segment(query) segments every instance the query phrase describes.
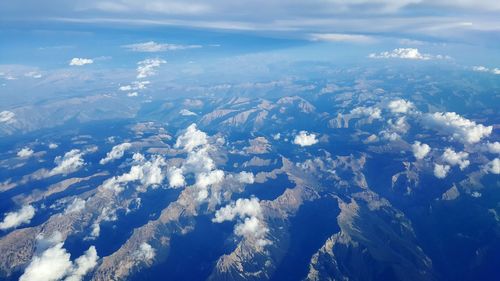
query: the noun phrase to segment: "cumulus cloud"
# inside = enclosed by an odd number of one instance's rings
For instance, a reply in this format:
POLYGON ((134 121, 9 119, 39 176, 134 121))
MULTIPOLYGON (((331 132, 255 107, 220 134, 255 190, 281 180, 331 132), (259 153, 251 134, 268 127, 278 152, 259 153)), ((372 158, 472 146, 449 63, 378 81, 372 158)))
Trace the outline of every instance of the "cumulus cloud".
POLYGON ((451 167, 448 165, 435 164, 434 167, 434 174, 437 178, 441 179, 445 178, 450 170, 451 167))
POLYGON ((225 173, 224 175, 224 171, 220 170, 212 170, 214 171, 206 172, 202 172, 196 175, 196 182, 195 184, 199 189, 197 201, 202 201, 208 198, 209 192, 209 188, 214 185, 221 183, 224 179, 225 173))
POLYGON ((238 222, 235 227, 234 232, 237 235, 254 241, 256 246, 262 247, 270 243, 265 237, 269 230, 262 221, 262 209, 258 198, 242 199, 241 198, 236 201, 218 210, 215 214, 215 216, 212 221, 216 223, 221 223, 225 221, 231 221, 237 218, 238 222))
POLYGON ((24 74, 25 77, 35 78, 33 79, 38 79, 42 78, 42 74, 38 72, 34 71, 31 71, 24 74))
POLYGON ((169 182, 170 187, 177 188, 185 186, 186 184, 185 178, 183 174, 183 170, 180 168, 174 167, 170 167, 167 172, 167 175, 169 182))
POLYGON ((439 55, 423 54, 418 49, 414 48, 398 48, 391 51, 386 51, 379 53, 371 53, 368 58, 381 59, 397 58, 399 59, 420 60, 443 59, 448 59, 451 57, 439 55))
POLYGON ((388 107, 392 113, 406 113, 410 111, 414 106, 412 102, 404 100, 405 99, 399 99, 389 102, 388 107))
POLYGON ((424 124, 441 132, 444 132, 451 135, 451 137, 463 143, 473 144, 479 142, 481 139, 490 135, 493 128, 492 126, 485 126, 481 124, 477 124, 473 121, 466 119, 454 112, 448 112, 444 113, 440 112, 436 112, 436 113, 424 115, 423 120, 424 124))
POLYGON ((500 68, 495 68, 491 70, 492 73, 496 75, 500 75, 500 68))
POLYGON ((187 128, 184 131, 177 139, 175 144, 175 148, 181 148, 187 151, 192 151, 197 148, 204 145, 208 144, 208 139, 207 134, 197 129, 197 125, 193 123, 187 128))
POLYGON ((500 142, 495 142, 491 143, 489 141, 486 145, 488 150, 488 152, 495 154, 500 154, 500 142))
POLYGON ((156 70, 161 64, 165 64, 166 62, 167 61, 157 58, 153 58, 155 59, 148 59, 138 62, 137 73, 137 79, 143 79, 156 74, 156 70))
POLYGON ((107 164, 107 163, 121 158, 124 156, 124 152, 132 147, 132 143, 123 143, 113 147, 111 151, 107 153, 106 157, 102 159, 98 162, 102 165, 107 164))
POLYGON ((183 45, 163 43, 159 43, 152 41, 148 41, 150 42, 138 43, 121 46, 132 51, 139 52, 158 52, 171 51, 191 49, 200 48, 203 46, 199 45, 183 45))
POLYGON ((429 153, 431 149, 430 146, 424 143, 418 142, 420 141, 415 141, 413 145, 412 146, 412 150, 415 158, 418 159, 422 159, 429 153))
POLYGON ((23 148, 17 152, 17 156, 21 158, 27 158, 33 155, 34 151, 30 148, 29 147, 25 147, 23 148))
POLYGON ((450 148, 446 148, 442 156, 443 161, 451 165, 452 166, 458 165, 461 170, 465 169, 470 163, 471 162, 467 159, 469 155, 467 152, 456 152, 452 149, 450 148))
POLYGON ((29 223, 34 216, 35 214, 35 209, 33 206, 29 205, 25 205, 19 210, 14 212, 10 212, 6 213, 4 219, 0 224, 0 230, 4 230, 17 227, 23 224, 29 223))
POLYGON ((60 241, 60 237, 55 237, 42 242, 51 245, 41 253, 34 256, 22 275, 19 280, 22 281, 56 281, 60 280, 71 281, 81 281, 85 275, 93 269, 97 264, 98 257, 97 252, 94 246, 89 247, 87 251, 73 262, 71 261, 69 253, 63 247, 64 242, 60 241))
POLYGON ((158 155, 154 155, 151 160, 147 161, 143 160, 139 163, 132 166, 129 172, 121 175, 113 177, 107 180, 103 184, 103 188, 114 190, 117 194, 124 190, 124 185, 130 182, 139 181, 141 185, 140 185, 135 188, 139 191, 144 191, 151 186, 155 187, 161 184, 165 177, 164 173, 162 172, 162 168, 167 164, 164 158, 158 155))
POLYGON ((60 174, 64 174, 64 175, 75 172, 85 165, 85 163, 82 157, 83 153, 78 149, 74 149, 64 154, 64 156, 57 156, 54 161, 57 166, 52 169, 48 174, 48 176, 52 176, 60 174))
POLYGON ((75 57, 74 59, 73 57, 69 63, 70 66, 82 66, 88 64, 92 64, 94 61, 92 59, 82 58, 77 58, 75 57))
POLYGON ((254 174, 252 172, 248 172, 242 171, 237 175, 237 179, 240 183, 249 184, 253 184, 255 180, 254 174))
POLYGON ((0 123, 5 123, 9 124, 14 122, 15 120, 15 113, 10 111, 1 111, 0 114, 0 123))
POLYGON ((154 248, 149 244, 145 242, 143 242, 135 253, 136 258, 139 260, 147 262, 152 260, 155 256, 156 253, 155 252, 154 248))
POLYGON ((122 91, 134 91, 146 89, 147 85, 151 84, 150 83, 150 81, 146 81, 148 80, 144 81, 135 81, 133 82, 129 85, 124 85, 119 87, 119 90, 122 91))
POLYGON ((491 161, 487 163, 486 168, 486 172, 494 174, 500 174, 500 159, 498 158, 496 158, 491 161))
POLYGON ((356 107, 350 111, 350 114, 354 117, 368 117, 372 119, 380 119, 381 117, 381 111, 379 108, 375 107, 356 107))
POLYGON ((314 145, 314 144, 318 143, 318 139, 316 138, 316 134, 310 134, 306 131, 300 131, 298 135, 295 136, 293 143, 302 147, 314 145))
POLYGON ((48 145, 49 149, 54 149, 58 148, 58 145, 55 143, 51 143, 48 145))

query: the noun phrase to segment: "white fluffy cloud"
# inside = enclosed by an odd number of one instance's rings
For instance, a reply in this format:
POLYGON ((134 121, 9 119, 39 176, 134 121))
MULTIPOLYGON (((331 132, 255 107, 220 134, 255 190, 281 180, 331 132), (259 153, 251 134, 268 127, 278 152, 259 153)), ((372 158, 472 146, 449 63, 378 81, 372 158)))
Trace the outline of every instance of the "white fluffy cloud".
POLYGON ((237 175, 237 179, 240 183, 249 184, 253 184, 255 180, 254 174, 252 172, 248 172, 242 171, 237 175))
POLYGON ((9 124, 13 122, 14 122, 15 118, 15 113, 10 111, 1 111, 0 114, 0 123, 5 123, 9 124))
POLYGON ((51 143, 48 145, 49 149, 54 149, 58 148, 58 144, 54 143, 51 143))
POLYGON ((181 168, 173 167, 169 167, 168 172, 167 170, 167 175, 169 182, 170 187, 177 188, 185 186, 186 184, 185 178, 183 174, 183 170, 181 168))
POLYGON ((35 208, 30 205, 25 205, 19 210, 14 212, 10 212, 6 213, 4 219, 0 224, 0 228, 1 230, 5 230, 10 228, 14 228, 22 224, 29 223, 34 216, 35 214, 35 208))
POLYGON ((224 179, 225 173, 224 175, 224 171, 220 170, 212 170, 214 171, 206 172, 202 172, 196 175, 196 182, 195 184, 199 189, 197 201, 202 201, 208 198, 209 192, 209 188, 214 185, 221 183, 224 179))
POLYGON ((150 186, 156 187, 162 183, 165 177, 164 172, 163 174, 162 169, 166 164, 165 159, 158 155, 154 155, 151 160, 147 161, 143 160, 139 163, 131 167, 130 171, 119 176, 112 177, 104 182, 103 185, 104 188, 111 189, 118 193, 122 192, 125 186, 128 182, 138 181, 142 184, 135 188, 139 191, 144 191, 150 186))
POLYGON ((467 152, 456 152, 452 149, 450 148, 446 148, 442 156, 443 161, 451 165, 452 166, 458 165, 461 170, 465 169, 470 163, 471 162, 467 159, 469 155, 467 152))
POLYGON ((17 156, 23 158, 27 158, 33 155, 34 151, 30 148, 29 147, 25 147, 23 148, 17 152, 17 156))
POLYGON ((113 147, 111 151, 107 153, 106 157, 100 160, 99 164, 103 165, 109 162, 122 158, 124 154, 124 152, 132 147, 132 144, 130 143, 123 143, 113 147))
POLYGON ((499 158, 495 158, 486 165, 486 170, 488 173, 497 174, 497 175, 500 174, 500 160, 499 158))
POLYGON ((55 241, 46 241, 46 243, 56 243, 46 249, 40 254, 34 256, 22 275, 19 280, 22 281, 57 281, 61 280, 68 281, 81 281, 85 275, 93 269, 97 264, 98 257, 97 252, 94 246, 89 247, 87 251, 73 262, 70 259, 70 254, 63 247, 64 242, 51 239, 55 241))
POLYGON ((488 152, 496 154, 500 154, 500 142, 495 142, 491 143, 489 142, 485 145, 487 145, 488 152))
POLYGON ((262 209, 259 200, 255 197, 250 199, 240 199, 218 210, 215 215, 213 222, 220 223, 226 221, 231 221, 238 217, 239 220, 234 230, 235 234, 254 241, 256 246, 262 247, 270 243, 265 237, 269 230, 262 221, 262 209))
POLYGON ((449 59, 449 56, 436 55, 426 54, 420 53, 419 49, 413 48, 398 48, 391 51, 385 51, 377 54, 375 53, 371 53, 368 58, 381 59, 396 58, 401 59, 420 60, 443 59, 449 59))
POLYGON ((155 59, 148 59, 138 62, 137 73, 137 79, 143 79, 156 74, 156 70, 161 64, 165 64, 166 62, 167 61, 157 58, 153 58, 155 59))
POLYGON ((70 62, 69 63, 70 66, 82 66, 88 64, 92 64, 94 61, 92 59, 82 58, 72 58, 70 62))
POLYGON ((195 125, 194 123, 184 130, 183 134, 178 137, 174 147, 181 148, 189 152, 204 145, 208 144, 208 139, 207 134, 197 129, 196 123, 195 125))
POLYGON ((434 167, 434 174, 437 178, 441 179, 445 178, 450 170, 451 167, 448 165, 435 164, 434 167))
POLYGON ((449 134, 455 139, 463 143, 473 144, 479 142, 481 139, 490 135, 493 128, 492 126, 485 126, 481 124, 476 124, 475 122, 462 117, 454 112, 448 112, 444 113, 440 112, 436 112, 436 113, 424 115, 423 120, 424 124, 439 131, 449 134))
POLYGON ((380 119, 381 117, 381 111, 379 108, 375 107, 357 107, 353 109, 352 109, 350 113, 353 117, 368 117, 372 119, 380 119))
POLYGON ((159 43, 152 41, 148 41, 150 42, 138 43, 121 46, 132 51, 139 52, 158 52, 171 51, 191 49, 197 48, 201 48, 203 46, 199 45, 183 45, 163 43, 159 43))
POLYGON ((422 159, 429 153, 431 149, 430 146, 424 143, 418 142, 420 141, 415 141, 413 145, 412 146, 412 150, 414 155, 416 159, 422 159))
POLYGON ((145 242, 143 242, 135 253, 135 258, 140 261, 148 262, 152 260, 155 256, 156 254, 154 248, 149 244, 145 242))
POLYGON ((404 100, 405 99, 399 99, 389 102, 388 107, 392 113, 406 113, 410 111, 414 106, 412 102, 404 100))
POLYGON ((315 144, 319 142, 318 141, 316 137, 316 134, 310 134, 306 131, 300 131, 298 135, 295 136, 293 143, 302 147, 306 146, 310 146, 315 144))
POLYGON ((74 149, 64 154, 64 156, 57 156, 54 161, 58 165, 52 169, 47 175, 50 176, 61 174, 65 174, 64 175, 75 172, 85 165, 85 163, 82 157, 83 153, 78 149, 74 149))

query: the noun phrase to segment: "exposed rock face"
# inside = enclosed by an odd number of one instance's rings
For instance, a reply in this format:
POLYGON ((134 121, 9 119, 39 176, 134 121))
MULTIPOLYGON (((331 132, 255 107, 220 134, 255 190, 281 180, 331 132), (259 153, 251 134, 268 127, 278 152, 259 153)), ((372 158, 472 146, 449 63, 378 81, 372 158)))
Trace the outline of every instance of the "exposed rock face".
POLYGON ((341 212, 337 219, 341 231, 331 236, 311 259, 310 268, 307 280, 433 280, 432 269, 432 263, 415 241, 415 236, 410 223, 401 212, 397 211, 385 200, 380 198, 372 192, 366 191, 353 195, 349 203, 338 199, 341 212))

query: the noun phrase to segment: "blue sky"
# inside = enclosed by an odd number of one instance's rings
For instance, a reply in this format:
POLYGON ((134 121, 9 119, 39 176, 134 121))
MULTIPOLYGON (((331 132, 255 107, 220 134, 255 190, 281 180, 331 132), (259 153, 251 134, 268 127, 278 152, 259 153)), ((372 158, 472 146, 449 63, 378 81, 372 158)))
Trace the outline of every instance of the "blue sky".
POLYGON ((22 0, 0 2, 0 35, 3 39, 0 48, 0 104, 13 100, 12 95, 20 96, 50 93, 89 90, 108 91, 134 80, 139 62, 148 59, 158 59, 168 62, 158 67, 162 77, 154 75, 148 79, 161 79, 164 83, 179 82, 196 84, 270 80, 295 75, 301 71, 288 66, 298 62, 325 62, 340 66, 367 66, 389 61, 425 65, 444 64, 466 69, 481 66, 493 74, 500 66, 500 2, 492 0, 478 1, 425 0, 371 1, 362 0, 348 1, 335 0, 293 1, 176 1, 164 0, 142 1, 131 0, 109 1, 47 1, 22 0), (72 59, 90 60, 88 64, 71 65, 72 59))

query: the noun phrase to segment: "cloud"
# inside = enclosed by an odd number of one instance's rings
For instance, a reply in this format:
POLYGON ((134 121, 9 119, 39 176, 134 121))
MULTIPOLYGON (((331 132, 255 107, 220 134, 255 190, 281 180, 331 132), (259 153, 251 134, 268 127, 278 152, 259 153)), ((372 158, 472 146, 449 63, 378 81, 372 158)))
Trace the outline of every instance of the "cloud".
POLYGON ((169 51, 184 50, 189 49, 202 48, 202 46, 200 45, 183 45, 163 43, 157 43, 153 41, 148 41, 150 42, 138 43, 121 46, 132 51, 137 52, 160 52, 169 51))
POLYGON ((189 152, 204 145, 208 144, 208 139, 207 134, 197 129, 196 123, 195 125, 194 123, 184 130, 183 134, 178 137, 175 144, 175 148, 181 148, 189 152))
POLYGON ((254 174, 252 172, 248 172, 242 171, 237 175, 237 179, 240 183, 249 184, 253 184, 255 180, 254 174))
POLYGON ((483 66, 476 66, 472 67, 472 70, 478 72, 487 72, 491 71, 487 68, 483 66))
POLYGON ((410 111, 414 106, 412 102, 404 100, 405 99, 399 99, 389 102, 388 107, 392 113, 406 113, 410 111))
POLYGON ((372 36, 363 35, 357 34, 352 34, 332 33, 314 33, 309 35, 309 39, 312 41, 317 41, 336 42, 340 42, 361 43, 372 43, 376 41, 372 36))
POLYGON ((15 212, 10 212, 6 213, 4 219, 0 224, 0 228, 1 230, 5 230, 10 228, 14 228, 19 226, 22 224, 30 223, 31 219, 34 217, 35 213, 35 208, 30 205, 25 205, 19 210, 15 212))
POLYGON ((97 252, 94 246, 89 247, 87 251, 73 262, 70 259, 70 254, 63 247, 63 241, 57 241, 61 237, 52 239, 46 240, 42 242, 51 245, 40 254, 34 256, 22 275, 19 280, 22 281, 57 281, 61 280, 70 281, 81 281, 85 275, 93 269, 97 264, 98 257, 97 252))
POLYGON ((315 134, 309 134, 308 132, 304 131, 300 131, 298 135, 295 136, 293 143, 302 147, 306 146, 310 146, 315 144, 319 142, 318 141, 315 134))
POLYGON ((183 109, 179 111, 179 114, 183 116, 196 116, 197 114, 193 112, 186 109, 183 109))
POLYGON ((9 124, 14 122, 15 120, 15 113, 10 111, 1 111, 0 114, 0 123, 5 123, 9 124))
POLYGON ((124 156, 124 152, 132 147, 132 143, 123 143, 113 147, 111 151, 107 153, 106 157, 100 160, 99 164, 103 165, 115 160, 122 158, 124 156))
POLYGON ((154 248, 149 244, 145 242, 143 242, 140 246, 138 250, 134 253, 135 258, 140 261, 148 262, 152 260, 155 256, 156 254, 154 248))
POLYGON ((146 89, 146 87, 149 83, 150 85, 150 81, 135 81, 128 85, 120 86, 119 89, 121 91, 133 91, 146 89))
POLYGON ((379 108, 375 107, 356 107, 350 111, 350 114, 354 117, 361 117, 365 116, 370 118, 373 119, 380 119, 381 117, 381 111, 379 108))
POLYGON ((129 172, 121 175, 113 177, 107 180, 103 184, 103 188, 114 190, 117 194, 124 190, 124 185, 130 182, 138 181, 142 184, 135 188, 139 191, 144 191, 151 186, 155 187, 159 185, 164 181, 165 175, 162 171, 162 169, 166 164, 165 160, 162 156, 158 155, 154 155, 148 162, 143 159, 137 164, 132 166, 129 172))
POLYGON ((23 158, 27 158, 33 155, 34 151, 30 148, 29 147, 25 147, 23 148, 17 152, 17 156, 23 158))
POLYGON ((237 218, 239 219, 235 227, 234 232, 237 235, 255 241, 255 245, 258 247, 262 247, 270 243, 265 237, 269 230, 262 222, 262 209, 259 200, 255 197, 248 199, 240 199, 216 211, 215 216, 212 221, 216 223, 221 223, 225 221, 231 221, 237 218))
POLYGON ((418 142, 420 141, 415 141, 413 145, 412 146, 412 150, 415 158, 418 159, 422 159, 429 153, 431 149, 430 146, 424 143, 418 142))
POLYGON ((83 158, 82 159, 83 153, 78 149, 74 149, 64 154, 64 156, 57 156, 54 161, 58 165, 52 169, 48 174, 48 176, 52 176, 60 174, 64 175, 75 172, 85 165, 83 158))
POLYGON ((197 200, 199 201, 203 201, 208 198, 209 192, 209 187, 221 183, 224 179, 224 175, 225 177, 224 171, 220 170, 212 170, 214 171, 206 172, 202 172, 197 174, 196 177, 196 181, 195 185, 197 186, 199 190, 197 200))
POLYGON ((446 148, 442 156, 443 161, 451 165, 452 166, 458 165, 461 170, 462 170, 469 166, 470 162, 467 158, 468 158, 469 154, 466 152, 456 152, 452 149, 450 148, 446 148))
POLYGON ((82 199, 78 198, 75 198, 72 202, 72 203, 67 206, 64 211, 65 214, 67 214, 79 212, 84 209, 85 209, 86 201, 82 199))
POLYGON ((434 167, 434 173, 435 177, 441 179, 445 178, 450 170, 451 167, 447 165, 435 164, 434 167))
POLYGON ((500 154, 500 142, 495 142, 491 143, 489 141, 486 145, 488 150, 488 152, 495 154, 500 154))
POLYGON ((82 58, 73 58, 69 63, 70 66, 82 66, 88 64, 92 64, 94 61, 92 59, 82 58))
POLYGON ((156 74, 156 70, 161 64, 165 64, 166 62, 167 61, 160 59, 156 58, 154 59, 148 59, 138 62, 137 73, 137 79, 143 79, 156 74))
POLYGON ((58 148, 58 145, 55 143, 51 143, 48 145, 49 149, 54 149, 58 148))
POLYGON ((169 167, 168 172, 167 170, 167 175, 169 182, 170 187, 175 188, 177 188, 182 187, 186 185, 185 178, 183 174, 183 170, 179 168, 175 167, 169 167))
POLYGON ((499 173, 500 175, 500 159, 498 158, 496 158, 491 161, 487 163, 486 168, 486 172, 498 175, 499 173))
POLYGON ((398 48, 391 51, 385 51, 377 54, 373 53, 369 54, 368 58, 379 59, 390 59, 395 58, 399 59, 420 60, 443 59, 450 59, 450 57, 440 55, 422 54, 418 49, 414 48, 398 48))
POLYGON ((24 74, 25 77, 35 78, 33 79, 38 79, 42 78, 42 74, 38 72, 34 71, 31 71, 24 74))
POLYGON ((480 72, 489 72, 496 75, 500 75, 500 69, 498 68, 489 69, 489 68, 482 66, 473 66, 472 69, 473 71, 480 72))
POLYGON ((425 114, 422 120, 424 124, 440 132, 451 134, 452 138, 464 143, 471 144, 479 142, 481 139, 490 135, 493 128, 492 126, 485 126, 481 124, 477 124, 474 122, 462 117, 454 112, 447 112, 445 113, 439 112, 431 114, 425 114))

